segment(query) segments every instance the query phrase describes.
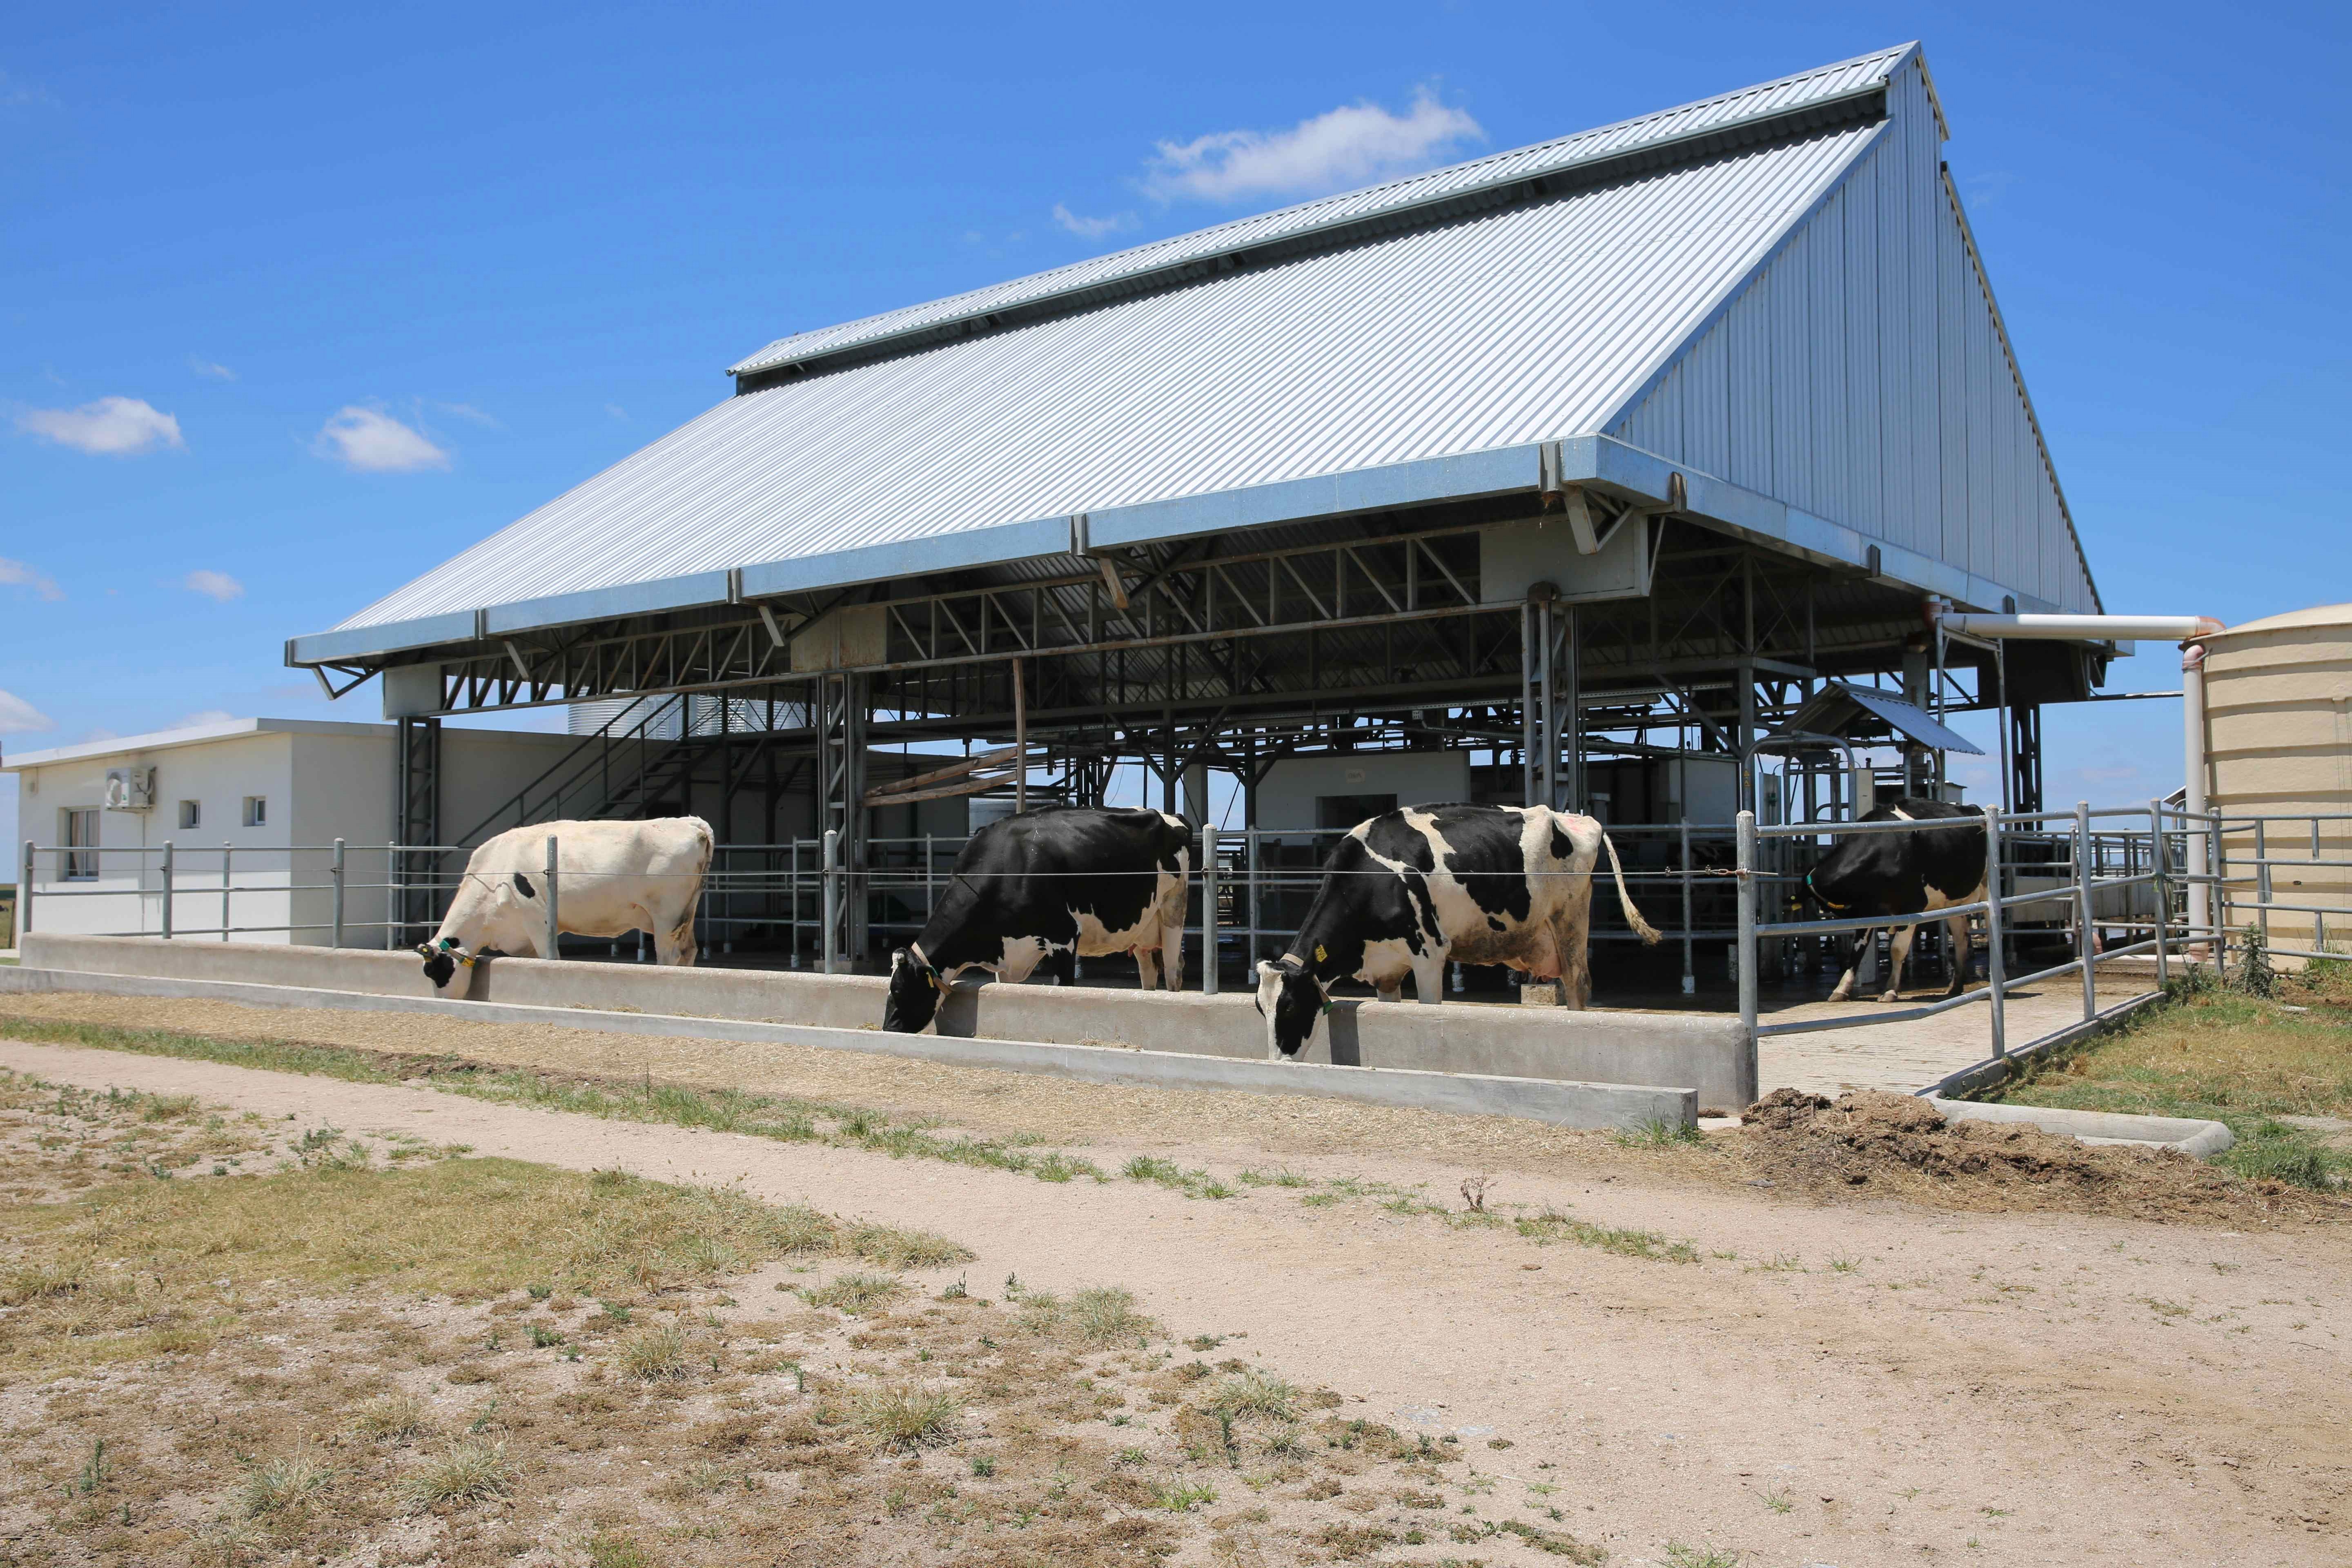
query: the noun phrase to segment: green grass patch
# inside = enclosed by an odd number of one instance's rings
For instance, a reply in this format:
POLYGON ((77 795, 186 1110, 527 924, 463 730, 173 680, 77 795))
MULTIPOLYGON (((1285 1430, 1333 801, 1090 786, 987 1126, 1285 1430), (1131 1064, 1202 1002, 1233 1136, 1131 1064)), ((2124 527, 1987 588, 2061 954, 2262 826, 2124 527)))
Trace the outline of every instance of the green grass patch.
POLYGON ((2352 1008, 2336 999, 2343 978, 2326 970, 2318 975, 2281 977, 2282 992, 2305 1011, 2206 984, 2176 986, 2169 998, 2144 1008, 2121 1027, 2028 1068, 2020 1078, 1983 1096, 2016 1104, 2219 1121, 2230 1128, 2237 1143, 2215 1161, 2239 1175, 2317 1188, 2337 1188, 2352 1179, 2352 1152, 2329 1146, 2322 1135, 2279 1121, 2285 1116, 2352 1118, 2352 1008))
POLYGON ((1539 1243, 1569 1242, 1623 1257, 1682 1263, 1697 1263, 1701 1257, 1695 1244, 1650 1230, 1601 1226, 1549 1208, 1539 1214, 1517 1218, 1512 1223, 1518 1235, 1539 1243))

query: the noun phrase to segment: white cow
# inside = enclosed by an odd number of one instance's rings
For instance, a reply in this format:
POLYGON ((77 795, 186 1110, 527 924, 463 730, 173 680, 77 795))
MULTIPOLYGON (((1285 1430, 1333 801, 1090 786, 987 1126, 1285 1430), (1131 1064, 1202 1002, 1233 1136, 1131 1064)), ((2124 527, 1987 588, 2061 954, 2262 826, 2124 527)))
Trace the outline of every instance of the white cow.
POLYGON ((514 956, 546 956, 545 844, 550 836, 558 841, 556 905, 561 931, 608 939, 640 930, 652 933, 659 963, 692 965, 698 957, 693 924, 702 882, 713 855, 714 835, 706 821, 688 816, 635 821, 559 821, 530 825, 499 834, 475 849, 449 910, 433 940, 417 946, 426 974, 443 994, 466 995, 475 963, 486 949, 514 956))

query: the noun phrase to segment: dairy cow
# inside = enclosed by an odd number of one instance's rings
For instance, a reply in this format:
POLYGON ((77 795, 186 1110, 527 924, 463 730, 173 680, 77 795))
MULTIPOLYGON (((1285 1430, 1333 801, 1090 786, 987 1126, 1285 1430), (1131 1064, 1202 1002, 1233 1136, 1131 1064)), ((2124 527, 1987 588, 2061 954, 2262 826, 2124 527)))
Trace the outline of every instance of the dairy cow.
MULTIPOLYGON (((1879 805, 1860 818, 1863 822, 1951 820, 1952 826, 1906 832, 1847 836, 1807 876, 1806 887, 1813 899, 1840 919, 1916 914, 1983 900, 1986 890, 1986 835, 1981 812, 1928 798, 1903 796, 1879 805)), ((1960 914, 1946 921, 1952 958, 1947 996, 1963 989, 1971 949, 1969 916, 1960 914)), ((1895 1001, 1918 925, 1901 927, 1892 941, 1890 975, 1878 1001, 1895 1001)), ((1850 999, 1862 956, 1877 933, 1864 930, 1850 948, 1847 967, 1829 1000, 1850 999)))
POLYGON ((1422 1003, 1440 1001, 1446 963, 1501 963, 1544 981, 1563 979, 1569 1006, 1581 1008, 1591 994, 1588 947, 1592 874, 1605 847, 1626 921, 1647 945, 1661 938, 1631 902, 1616 852, 1597 820, 1549 808, 1448 804, 1395 809, 1357 826, 1327 860, 1325 878, 1297 937, 1282 958, 1258 965, 1258 1008, 1266 1019, 1269 1058, 1294 1059, 1309 1041, 1336 981, 1350 977, 1372 985, 1384 1001, 1395 1001, 1408 974, 1422 1003))
POLYGON ((894 954, 883 1027, 898 1032, 918 1033, 931 1022, 941 996, 963 971, 979 967, 1011 984, 1024 981, 1044 963, 1064 984, 1073 979, 1077 958, 1132 952, 1144 988, 1181 989, 1192 830, 1182 817, 1149 810, 1056 805, 1008 817, 982 828, 961 853, 919 939, 894 954))
POLYGON ((542 956, 546 929, 545 844, 551 835, 558 840, 556 905, 561 931, 593 937, 616 937, 639 929, 652 933, 659 963, 692 965, 698 955, 693 927, 699 892, 713 853, 713 833, 706 821, 691 816, 635 821, 555 821, 507 830, 477 847, 436 937, 415 948, 438 993, 466 995, 474 964, 486 949, 514 956, 542 956))

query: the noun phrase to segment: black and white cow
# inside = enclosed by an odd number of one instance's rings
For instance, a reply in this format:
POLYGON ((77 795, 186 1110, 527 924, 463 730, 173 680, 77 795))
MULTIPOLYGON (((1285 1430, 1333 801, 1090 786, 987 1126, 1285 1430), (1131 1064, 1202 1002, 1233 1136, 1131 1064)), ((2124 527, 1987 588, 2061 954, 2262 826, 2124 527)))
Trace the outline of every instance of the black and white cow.
POLYGON ((1355 826, 1327 859, 1325 879, 1288 952, 1258 967, 1258 1008, 1266 1019, 1269 1058, 1294 1059, 1308 1043, 1336 981, 1351 977, 1373 986, 1383 1001, 1395 1001, 1408 974, 1422 1004, 1440 1002, 1447 963, 1503 963, 1541 980, 1564 979, 1568 1006, 1583 1007, 1591 990, 1587 953, 1593 870, 1606 847, 1625 919, 1647 945, 1661 939, 1631 902, 1614 847, 1595 819, 1544 807, 1442 804, 1395 809, 1355 826))
MULTIPOLYGON (((1981 811, 1922 797, 1903 796, 1881 805, 1860 818, 1864 822, 1950 819, 1951 826, 1909 832, 1854 835, 1842 838, 1806 878, 1807 890, 1828 910, 1842 919, 1916 914, 1985 899, 1986 833, 1981 811)), ((1948 996, 1962 991, 1971 952, 1969 916, 1958 915, 1946 921, 1952 960, 1948 996)), ((1891 972, 1879 1001, 1895 1000, 1917 925, 1906 925, 1895 933, 1891 945, 1891 972)), ((1853 943, 1846 969, 1829 1000, 1850 999, 1861 958, 1877 933, 1864 930, 1853 943)))
POLYGON ((1063 984, 1074 979, 1076 958, 1132 952, 1144 987, 1181 990, 1193 830, 1182 817, 1149 810, 1055 805, 1008 817, 983 827, 963 848, 917 942, 894 953, 883 1027, 896 1032, 918 1033, 932 1021, 940 997, 966 968, 986 968, 1006 983, 1023 982, 1044 962, 1063 984))

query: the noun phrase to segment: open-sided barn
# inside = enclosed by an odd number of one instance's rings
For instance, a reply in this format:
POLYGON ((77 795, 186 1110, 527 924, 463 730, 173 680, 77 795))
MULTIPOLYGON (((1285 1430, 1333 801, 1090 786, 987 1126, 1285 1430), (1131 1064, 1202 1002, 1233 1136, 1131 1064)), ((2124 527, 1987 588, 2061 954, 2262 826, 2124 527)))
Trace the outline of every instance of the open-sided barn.
MULTIPOLYGON (((1234 773, 1250 819, 1272 770, 1333 757, 1339 810, 1382 800, 1389 760, 1451 753, 1475 797, 1595 805, 1616 822, 1666 822, 1755 803, 1757 754, 1832 677, 1891 691, 1923 709, 2001 706, 2011 799, 2038 805, 2039 705, 2086 697, 2112 648, 2091 643, 2018 646, 1996 684, 1990 654, 1931 634, 1928 601, 1983 611, 2098 611, 2100 599, 1941 148, 1947 129, 1922 51, 1909 44, 1630 121, 771 343, 731 366, 735 393, 706 414, 287 653, 340 690, 376 674, 401 731, 401 841, 470 842, 439 810, 437 720, 454 712, 608 701, 599 768, 574 768, 518 817, 697 810, 730 843, 773 843, 836 829, 854 870, 886 810, 1025 779, 1052 798, 1097 800, 1116 761, 1155 768, 1170 805, 1207 769, 1234 773), (874 795, 864 764, 871 745, 979 739, 1000 748, 992 763, 874 795)), ((1848 789, 1824 751, 1801 783, 1816 809, 1848 789)))

